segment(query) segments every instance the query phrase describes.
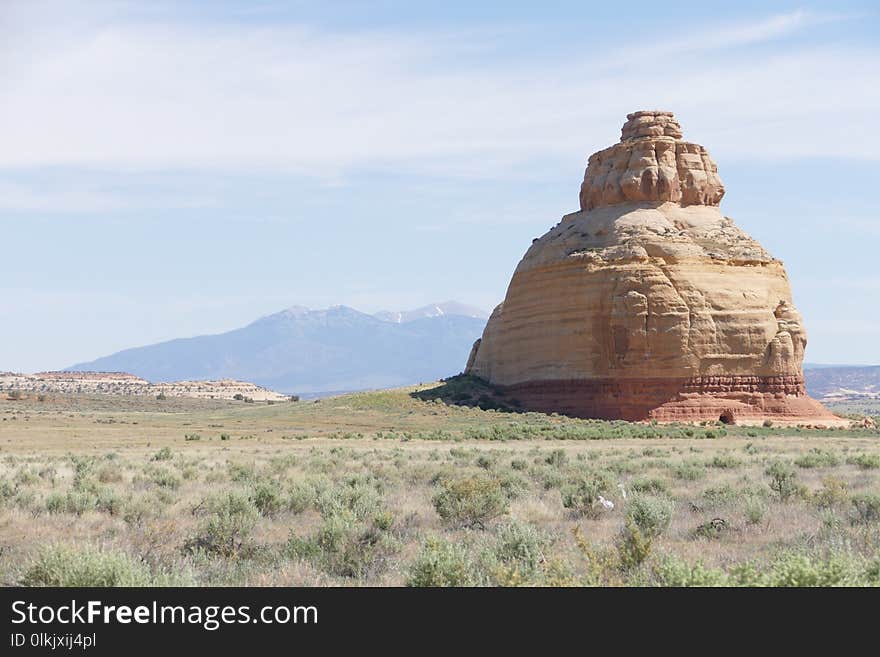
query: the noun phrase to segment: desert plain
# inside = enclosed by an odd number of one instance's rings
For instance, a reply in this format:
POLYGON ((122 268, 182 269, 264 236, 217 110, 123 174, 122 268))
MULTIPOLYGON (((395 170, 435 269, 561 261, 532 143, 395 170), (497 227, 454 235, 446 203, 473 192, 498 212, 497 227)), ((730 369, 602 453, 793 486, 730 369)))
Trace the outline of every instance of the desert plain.
MULTIPOLYGON (((710 422, 687 424, 586 420, 506 408, 477 393, 465 377, 446 382, 311 400, 248 403, 225 399, 51 393, 0 396, 0 580, 6 585, 119 585, 491 586, 880 585, 880 431, 862 418, 849 427, 741 426, 710 422)), ((878 416, 880 408, 859 409, 878 416)))

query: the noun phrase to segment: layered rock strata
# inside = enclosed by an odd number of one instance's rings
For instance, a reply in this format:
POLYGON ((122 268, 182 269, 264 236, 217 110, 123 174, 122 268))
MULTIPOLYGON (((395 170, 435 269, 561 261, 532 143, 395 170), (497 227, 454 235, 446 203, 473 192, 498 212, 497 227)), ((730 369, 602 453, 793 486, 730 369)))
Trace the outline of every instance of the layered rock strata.
POLYGON ((717 420, 736 421, 785 418, 791 421, 833 420, 833 415, 805 394, 802 365, 806 336, 801 316, 795 308, 784 266, 718 210, 724 189, 713 161, 703 146, 682 141, 681 127, 670 112, 637 112, 628 116, 619 143, 590 156, 580 194, 581 211, 569 214, 530 247, 516 269, 504 301, 495 310, 469 358, 466 371, 503 387, 526 408, 594 418, 675 421, 717 420))

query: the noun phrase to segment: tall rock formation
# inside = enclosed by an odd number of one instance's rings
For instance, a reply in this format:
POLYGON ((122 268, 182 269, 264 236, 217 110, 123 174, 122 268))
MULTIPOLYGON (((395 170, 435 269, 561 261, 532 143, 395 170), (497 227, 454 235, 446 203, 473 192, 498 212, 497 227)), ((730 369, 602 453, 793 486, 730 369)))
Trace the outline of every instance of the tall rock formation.
POLYGON ((794 305, 783 265, 718 210, 724 191, 716 166, 703 146, 683 141, 681 129, 671 112, 641 111, 628 115, 619 143, 590 156, 580 194, 580 211, 564 216, 556 226, 533 243, 515 270, 504 301, 497 307, 471 353, 466 371, 502 387, 526 408, 587 417, 627 419, 757 421, 768 418, 813 422, 833 420, 833 415, 806 395, 802 367, 806 336, 801 317, 794 305))

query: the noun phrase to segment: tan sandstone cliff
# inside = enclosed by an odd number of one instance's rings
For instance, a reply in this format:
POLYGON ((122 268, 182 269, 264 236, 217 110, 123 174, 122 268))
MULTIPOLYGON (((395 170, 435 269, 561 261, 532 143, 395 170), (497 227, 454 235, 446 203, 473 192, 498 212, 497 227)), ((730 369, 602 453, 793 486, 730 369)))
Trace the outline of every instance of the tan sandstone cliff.
POLYGON ((590 417, 630 419, 753 421, 772 418, 814 422, 834 419, 828 411, 805 394, 802 365, 806 336, 801 316, 795 308, 784 266, 717 209, 725 190, 713 161, 703 146, 682 141, 682 131, 670 111, 628 114, 620 142, 590 157, 580 193, 581 211, 570 214, 532 245, 516 269, 504 301, 494 310, 481 339, 474 345, 466 371, 507 389, 526 408, 590 417))

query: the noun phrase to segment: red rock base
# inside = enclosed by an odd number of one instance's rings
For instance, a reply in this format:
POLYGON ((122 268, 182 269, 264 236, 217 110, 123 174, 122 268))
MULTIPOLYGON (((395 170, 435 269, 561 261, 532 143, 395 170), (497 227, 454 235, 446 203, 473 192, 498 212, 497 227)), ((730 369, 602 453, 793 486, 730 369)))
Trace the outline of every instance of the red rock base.
POLYGON ((833 414, 807 395, 802 376, 761 377, 757 376, 704 376, 682 379, 606 379, 527 382, 504 387, 506 397, 518 400, 523 409, 544 412, 553 412, 581 418, 618 419, 631 421, 690 422, 717 420, 729 423, 749 423, 766 419, 777 419, 790 422, 821 423, 840 421, 833 414))

